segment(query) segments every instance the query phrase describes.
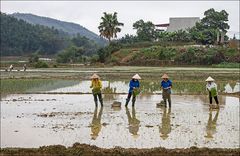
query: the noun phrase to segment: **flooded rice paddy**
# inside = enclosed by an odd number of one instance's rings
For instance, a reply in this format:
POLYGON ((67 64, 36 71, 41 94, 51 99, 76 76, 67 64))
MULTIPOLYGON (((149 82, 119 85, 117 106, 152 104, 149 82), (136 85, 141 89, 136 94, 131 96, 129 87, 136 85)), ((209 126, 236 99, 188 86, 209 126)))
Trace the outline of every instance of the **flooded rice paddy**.
POLYGON ((178 148, 185 148, 193 146, 202 147, 238 148, 240 144, 239 139, 239 97, 220 96, 220 110, 209 110, 208 99, 206 95, 172 95, 173 104, 171 109, 167 108, 156 108, 156 104, 161 100, 161 95, 140 95, 137 99, 135 108, 129 104, 128 108, 123 107, 123 103, 125 102, 126 94, 104 94, 104 107, 95 108, 92 95, 90 94, 81 94, 77 95, 71 94, 12 94, 1 99, 1 147, 37 147, 45 145, 50 145, 59 144, 67 146, 71 146, 74 142, 84 143, 100 147, 109 148, 118 146, 123 147, 148 148, 155 147, 178 148), (112 108, 111 105, 115 100, 122 103, 122 108, 112 108))
POLYGON ((50 145, 58 145, 71 146, 77 142, 84 144, 94 145, 105 148, 119 147, 128 148, 142 148, 163 147, 171 149, 178 148, 186 148, 194 146, 198 147, 219 148, 232 148, 236 149, 240 147, 239 102, 239 94, 227 94, 230 93, 239 93, 240 89, 239 76, 239 69, 188 68, 165 68, 153 67, 149 68, 141 67, 112 67, 114 68, 58 69, 30 69, 26 72, 1 72, 1 147, 36 147, 50 145), (172 108, 156 107, 156 104, 160 102, 161 98, 160 82, 160 75, 167 71, 173 81, 172 98, 172 108), (137 70, 142 77, 141 84, 141 93, 137 98, 135 107, 132 107, 130 102, 127 109, 124 105, 128 90, 129 77, 131 77, 137 70), (220 105, 220 110, 209 109, 207 93, 205 89, 205 80, 210 74, 215 78, 218 86, 220 105), (103 84, 102 90, 104 101, 104 107, 95 108, 93 97, 91 93, 89 77, 94 71, 101 76, 103 84), (121 102, 122 107, 113 107, 111 106, 114 101, 121 102))

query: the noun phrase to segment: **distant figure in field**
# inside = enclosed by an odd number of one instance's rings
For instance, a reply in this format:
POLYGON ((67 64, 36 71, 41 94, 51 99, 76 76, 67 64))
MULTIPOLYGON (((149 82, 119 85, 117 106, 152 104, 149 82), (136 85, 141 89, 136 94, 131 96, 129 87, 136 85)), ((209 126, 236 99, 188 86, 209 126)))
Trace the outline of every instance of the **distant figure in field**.
POLYGON ((9 71, 12 71, 13 69, 13 65, 11 64, 9 68, 9 71))
POLYGON ((171 107, 171 94, 172 82, 173 81, 169 80, 169 78, 167 74, 165 74, 160 78, 164 79, 161 81, 162 95, 162 99, 163 97, 165 107, 167 107, 167 99, 168 101, 169 107, 171 107))
POLYGON ((130 100, 131 96, 133 96, 132 99, 132 106, 133 106, 135 105, 136 97, 140 92, 140 88, 139 90, 140 85, 139 80, 142 78, 137 74, 135 74, 132 78, 132 79, 129 83, 129 90, 125 105, 127 107, 128 104, 130 100))
POLYGON ((102 88, 102 83, 99 76, 97 74, 93 74, 91 77, 92 80, 90 88, 92 88, 92 91, 94 98, 95 105, 97 108, 98 104, 98 99, 100 102, 101 106, 103 106, 103 102, 101 90, 102 88))
POLYGON ((27 65, 25 63, 23 66, 23 71, 26 71, 27 67, 27 65))
POLYGON ((210 106, 212 103, 212 98, 214 98, 217 105, 217 108, 219 108, 219 104, 217 94, 217 87, 216 83, 214 83, 215 80, 211 77, 209 76, 205 81, 207 82, 206 86, 206 90, 209 92, 209 96, 210 106))

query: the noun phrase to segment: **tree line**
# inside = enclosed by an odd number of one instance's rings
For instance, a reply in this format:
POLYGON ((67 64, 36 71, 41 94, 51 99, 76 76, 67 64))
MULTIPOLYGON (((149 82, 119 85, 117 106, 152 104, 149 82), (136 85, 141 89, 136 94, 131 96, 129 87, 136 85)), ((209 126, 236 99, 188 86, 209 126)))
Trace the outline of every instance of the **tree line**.
MULTIPOLYGON (((127 34, 123 37, 119 39, 114 39, 121 30, 120 26, 124 26, 125 25, 117 20, 117 13, 111 14, 104 13, 99 28, 100 35, 108 39, 110 43, 107 47, 99 49, 98 52, 99 61, 103 63, 112 59, 111 54, 124 48, 141 48, 148 47, 157 46, 158 51, 146 50, 145 54, 150 56, 151 55, 155 58, 165 60, 166 58, 169 60, 175 60, 181 63, 200 64, 206 64, 206 60, 208 64, 224 62, 239 62, 239 56, 236 49, 230 49, 228 50, 234 52, 226 55, 223 49, 213 49, 205 50, 202 48, 198 49, 194 48, 190 48, 189 50, 180 50, 174 53, 165 48, 159 48, 162 47, 169 47, 179 45, 197 44, 204 45, 209 45, 220 44, 219 40, 217 40, 217 36, 220 34, 224 35, 224 40, 227 41, 229 36, 226 36, 226 32, 230 27, 227 22, 228 22, 228 13, 224 10, 218 12, 212 8, 204 12, 205 17, 200 20, 200 22, 197 22, 195 26, 186 30, 179 30, 174 32, 162 31, 157 30, 154 24, 150 21, 145 22, 145 21, 141 19, 133 23, 133 27, 136 31, 136 35, 131 35, 127 34), (194 58, 199 57, 199 59, 194 59, 190 61, 186 58, 194 58), (195 63, 194 60, 199 60, 195 63), (232 54, 233 58, 232 59, 231 55, 232 54)), ((146 59, 149 57, 147 55, 146 59)))
POLYGON ((193 42, 199 44, 205 45, 214 44, 219 44, 219 41, 217 41, 217 35, 223 34, 224 36, 224 41, 228 40, 228 36, 227 38, 226 34, 227 31, 230 27, 227 22, 228 20, 228 14, 225 10, 219 11, 221 12, 216 11, 212 8, 204 12, 204 18, 199 21, 201 22, 197 22, 195 26, 186 30, 179 30, 174 32, 162 31, 157 30, 154 24, 150 21, 145 22, 141 18, 140 20, 133 23, 133 29, 137 29, 137 33, 134 37, 134 35, 126 35, 117 41, 121 43, 129 43, 147 41, 159 41, 180 42, 178 41, 185 42, 193 42))

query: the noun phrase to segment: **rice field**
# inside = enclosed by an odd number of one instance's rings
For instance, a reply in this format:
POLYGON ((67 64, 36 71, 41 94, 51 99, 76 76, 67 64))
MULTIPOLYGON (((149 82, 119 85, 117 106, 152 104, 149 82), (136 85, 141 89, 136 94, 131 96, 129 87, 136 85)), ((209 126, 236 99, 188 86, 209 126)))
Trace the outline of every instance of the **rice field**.
POLYGON ((1 148, 13 147, 28 148, 37 148, 41 146, 56 145, 70 146, 77 142, 83 144, 94 145, 101 148, 112 148, 116 147, 127 148, 146 148, 163 147, 169 149, 198 147, 238 149, 240 144, 239 139, 239 70, 235 69, 193 68, 133 67, 108 67, 104 68, 83 68, 61 69, 30 69, 25 72, 17 71, 9 72, 1 71, 1 137, 1 148), (160 87, 161 75, 166 72, 173 82, 172 95, 172 109, 156 106, 162 100, 160 87), (136 72, 143 78, 140 82, 141 86, 141 92, 137 99, 135 107, 131 107, 131 101, 127 108, 124 107, 125 101, 128 91, 128 85, 131 78, 136 72), (220 104, 220 110, 209 109, 209 103, 205 86, 205 80, 208 76, 212 76, 218 85, 218 89, 220 104), (94 73, 100 75, 103 85, 102 93, 103 93, 104 106, 96 108, 91 93, 89 77, 94 73), (111 107, 114 101, 121 103, 121 107, 111 107))

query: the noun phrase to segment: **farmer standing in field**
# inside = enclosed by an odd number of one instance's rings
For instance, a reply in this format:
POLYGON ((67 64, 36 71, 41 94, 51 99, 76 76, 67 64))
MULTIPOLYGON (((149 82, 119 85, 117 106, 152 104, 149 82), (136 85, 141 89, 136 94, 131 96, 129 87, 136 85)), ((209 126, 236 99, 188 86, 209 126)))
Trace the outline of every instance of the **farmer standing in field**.
POLYGON ((140 92, 140 88, 139 90, 140 85, 139 80, 142 78, 137 74, 135 74, 132 78, 132 79, 129 84, 129 90, 125 105, 127 107, 128 104, 130 100, 131 96, 133 96, 132 99, 132 106, 134 107, 136 99, 136 97, 140 92))
POLYGON ((206 90, 209 92, 209 96, 210 106, 212 103, 212 98, 214 98, 217 105, 217 108, 219 108, 219 104, 217 94, 217 87, 216 83, 214 83, 215 80, 211 77, 209 76, 205 81, 207 82, 206 86, 206 90))
POLYGON ((169 109, 171 106, 171 98, 170 94, 171 95, 172 82, 173 81, 169 80, 169 78, 167 74, 165 74, 160 78, 164 79, 161 81, 162 95, 162 99, 163 97, 165 107, 167 107, 167 101, 168 99, 169 109))
POLYGON ((23 71, 26 71, 27 67, 27 65, 25 63, 23 66, 23 71))
POLYGON ((9 68, 9 71, 12 71, 13 69, 13 65, 11 64, 9 68))
POLYGON ((101 90, 102 88, 102 83, 99 76, 97 74, 93 74, 91 77, 92 80, 90 88, 92 88, 92 91, 94 98, 95 105, 97 108, 98 104, 98 99, 101 105, 102 106, 103 106, 103 102, 101 90))

